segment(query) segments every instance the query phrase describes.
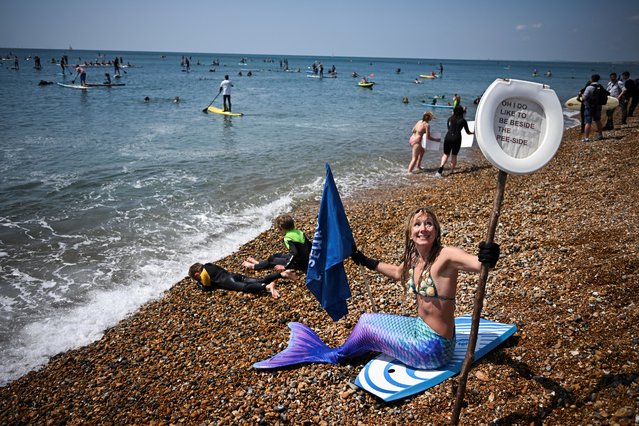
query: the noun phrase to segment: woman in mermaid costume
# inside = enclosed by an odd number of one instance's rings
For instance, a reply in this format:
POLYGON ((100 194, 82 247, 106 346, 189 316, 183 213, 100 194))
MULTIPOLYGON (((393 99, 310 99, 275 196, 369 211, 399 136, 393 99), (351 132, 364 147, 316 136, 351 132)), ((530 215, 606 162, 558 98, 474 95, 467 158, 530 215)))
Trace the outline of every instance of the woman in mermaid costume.
POLYGON ((252 364, 255 368, 264 369, 277 368, 295 364, 314 362, 335 364, 365 355, 370 352, 383 352, 412 367, 422 369, 434 369, 445 365, 452 357, 456 345, 454 320, 456 285, 459 271, 479 272, 483 263, 492 268, 499 257, 499 245, 481 242, 478 256, 472 255, 459 248, 442 246, 440 226, 435 214, 427 208, 419 208, 409 216, 405 232, 405 249, 401 264, 397 266, 369 258, 356 249, 351 257, 353 261, 408 286, 416 296, 418 311, 416 317, 385 314, 364 313, 343 345, 331 349, 308 327, 300 323, 289 323, 291 333, 288 348, 269 359, 252 364))

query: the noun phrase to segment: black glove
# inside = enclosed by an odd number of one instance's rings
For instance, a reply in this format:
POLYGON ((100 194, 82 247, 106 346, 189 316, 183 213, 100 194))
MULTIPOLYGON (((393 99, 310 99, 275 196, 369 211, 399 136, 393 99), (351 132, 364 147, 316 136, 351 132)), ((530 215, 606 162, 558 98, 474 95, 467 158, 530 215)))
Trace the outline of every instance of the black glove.
POLYGON ((366 257, 362 252, 358 250, 354 250, 351 256, 351 260, 358 265, 362 265, 370 270, 375 271, 378 264, 379 264, 379 260, 366 257))
POLYGON ((482 241, 479 245, 478 259, 482 263, 490 267, 490 268, 494 268, 499 258, 500 253, 500 249, 498 244, 494 243, 487 243, 482 241))

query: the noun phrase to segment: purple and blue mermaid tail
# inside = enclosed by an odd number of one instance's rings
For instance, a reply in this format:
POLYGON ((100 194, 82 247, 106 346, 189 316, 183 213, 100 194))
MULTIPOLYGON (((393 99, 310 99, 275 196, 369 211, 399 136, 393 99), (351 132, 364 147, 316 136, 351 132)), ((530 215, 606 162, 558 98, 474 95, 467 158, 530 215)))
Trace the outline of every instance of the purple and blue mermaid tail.
POLYGON ((278 354, 269 359, 255 363, 253 367, 260 369, 278 368, 296 364, 313 362, 337 364, 350 359, 360 357, 370 352, 381 352, 391 356, 412 367, 422 369, 434 369, 446 364, 452 356, 455 348, 455 339, 446 339, 436 333, 420 317, 408 317, 395 315, 366 313, 362 315, 344 344, 336 348, 329 348, 312 329, 300 323, 289 323, 291 334, 287 348, 278 354))

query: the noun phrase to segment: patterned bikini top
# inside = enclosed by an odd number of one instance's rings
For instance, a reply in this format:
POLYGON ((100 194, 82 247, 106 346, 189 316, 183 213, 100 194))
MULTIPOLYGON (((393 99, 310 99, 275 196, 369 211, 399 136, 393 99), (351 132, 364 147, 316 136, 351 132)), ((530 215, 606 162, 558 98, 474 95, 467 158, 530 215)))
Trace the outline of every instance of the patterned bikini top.
POLYGON ((412 267, 410 271, 410 277, 408 281, 409 288, 411 289, 413 293, 419 294, 424 297, 437 298, 444 301, 455 301, 454 297, 439 296, 434 282, 430 274, 430 265, 426 268, 424 268, 420 277, 419 288, 420 289, 416 289, 415 284, 415 266, 412 267))

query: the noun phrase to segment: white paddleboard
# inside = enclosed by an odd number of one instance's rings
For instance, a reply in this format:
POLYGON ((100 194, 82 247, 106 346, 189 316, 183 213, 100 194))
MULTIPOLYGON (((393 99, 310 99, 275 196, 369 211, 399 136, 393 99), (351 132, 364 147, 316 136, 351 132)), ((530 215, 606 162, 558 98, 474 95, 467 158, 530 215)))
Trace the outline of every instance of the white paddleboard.
POLYGON ((71 84, 66 84, 58 82, 57 84, 62 87, 85 90, 89 89, 91 87, 86 86, 71 84))
MULTIPOLYGON (((569 109, 573 110, 580 111, 582 103, 579 101, 577 97, 573 97, 565 102, 565 106, 569 109)), ((620 104, 617 98, 608 95, 608 97, 606 105, 603 105, 602 108, 604 110, 608 110, 616 108, 620 104)))
MULTIPOLYGON (((387 355, 381 354, 369 362, 360 372, 355 381, 356 385, 387 402, 403 398, 430 388, 459 373, 466 354, 472 321, 472 317, 467 315, 455 318, 456 335, 457 343, 453 357, 448 364, 437 370, 423 370, 415 369, 404 364, 387 355)), ((506 340, 518 330, 514 324, 506 324, 480 319, 478 337, 475 352, 474 360, 477 361, 506 340)))

